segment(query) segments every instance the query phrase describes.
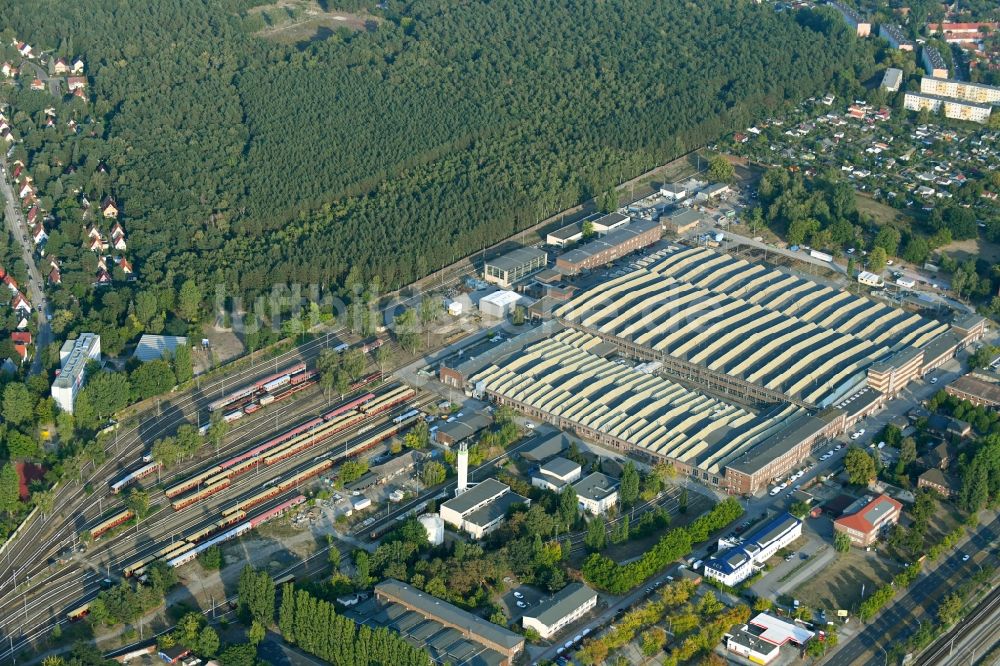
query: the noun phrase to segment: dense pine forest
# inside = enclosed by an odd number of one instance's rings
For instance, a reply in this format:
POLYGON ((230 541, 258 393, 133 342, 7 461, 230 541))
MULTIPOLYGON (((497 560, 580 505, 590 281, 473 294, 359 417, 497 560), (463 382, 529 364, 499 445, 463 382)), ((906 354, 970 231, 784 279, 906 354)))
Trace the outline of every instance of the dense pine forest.
POLYGON ((401 285, 616 183, 770 113, 792 100, 856 84, 874 72, 873 45, 860 43, 828 10, 784 12, 743 0, 622 0, 595 2, 589 0, 387 1, 363 30, 336 29, 327 39, 289 46, 259 36, 263 23, 253 0, 158 0, 154 2, 116 2, 109 0, 0 0, 7 44, 14 35, 46 49, 86 58, 98 123, 67 155, 92 169, 101 159, 109 168, 106 187, 123 206, 131 252, 141 269, 136 290, 194 278, 207 295, 221 282, 244 297, 258 294, 277 282, 319 282, 339 288, 348 280, 378 276, 386 288, 401 285))

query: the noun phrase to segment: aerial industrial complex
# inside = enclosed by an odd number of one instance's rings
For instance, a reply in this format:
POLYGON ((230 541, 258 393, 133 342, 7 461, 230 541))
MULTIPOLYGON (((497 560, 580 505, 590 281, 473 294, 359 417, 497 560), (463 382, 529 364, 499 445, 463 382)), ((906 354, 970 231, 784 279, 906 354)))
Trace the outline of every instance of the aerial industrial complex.
POLYGON ((442 381, 514 408, 599 444, 654 461, 669 462, 683 474, 734 493, 754 493, 807 458, 815 446, 843 432, 903 390, 911 381, 929 373, 985 334, 985 319, 965 314, 948 323, 911 313, 784 270, 704 247, 671 247, 661 260, 594 284, 553 309, 549 321, 481 356, 441 370, 442 381))

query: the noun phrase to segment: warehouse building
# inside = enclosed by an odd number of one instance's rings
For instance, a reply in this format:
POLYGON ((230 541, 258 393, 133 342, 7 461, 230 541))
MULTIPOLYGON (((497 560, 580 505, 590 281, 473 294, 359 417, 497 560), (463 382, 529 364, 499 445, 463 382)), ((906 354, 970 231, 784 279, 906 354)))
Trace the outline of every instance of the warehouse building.
POLYGON ((555 310, 555 314, 564 323, 594 334, 622 341, 627 348, 683 366, 693 365, 758 386, 804 404, 824 406, 833 402, 842 386, 863 380, 866 368, 901 346, 921 346, 947 331, 948 325, 757 263, 752 263, 704 247, 676 251, 659 262, 596 285, 555 310))
POLYGON ((933 113, 937 113, 943 109, 944 117, 962 120, 984 124, 988 122, 993 108, 988 104, 982 104, 934 95, 906 92, 904 99, 904 108, 914 111, 928 110, 933 113))
POLYGON ((718 553, 707 561, 704 566, 704 576, 709 579, 717 580, 722 584, 732 587, 752 576, 774 554, 800 537, 802 533, 802 521, 787 513, 777 516, 743 539, 742 542, 718 553))
POLYGON ((464 440, 470 439, 491 425, 492 419, 485 414, 475 411, 450 418, 444 423, 439 425, 434 434, 434 440, 438 443, 451 447, 464 440))
POLYGON ((973 372, 958 378, 943 388, 945 392, 962 400, 966 400, 976 406, 995 407, 1000 406, 1000 377, 993 373, 973 372))
POLYGON ((101 357, 101 340, 99 335, 92 333, 82 333, 76 340, 67 340, 60 349, 61 370, 52 384, 51 391, 52 397, 61 410, 72 414, 76 398, 85 381, 85 374, 87 365, 91 360, 99 362, 101 357))
POLYGON ((137 359, 142 362, 166 358, 173 358, 176 354, 176 348, 188 345, 188 337, 180 336, 171 336, 144 334, 140 338, 133 355, 137 359))
MULTIPOLYGON (((396 579, 386 579, 375 586, 375 600, 382 604, 394 604, 412 613, 417 620, 430 621, 455 632, 461 637, 498 653, 501 657, 500 664, 506 666, 513 663, 516 656, 523 650, 525 641, 524 637, 410 586, 396 579)), ((421 635, 408 631, 402 635, 420 640, 421 635)), ((405 627, 411 630, 422 622, 418 622, 405 627)), ((485 655, 482 664, 488 664, 492 661, 485 655)), ((429 639, 432 635, 425 633, 422 640, 429 639)), ((448 640, 448 636, 441 636, 440 641, 448 640)), ((476 663, 463 659, 461 663, 476 663)))
POLYGON ((684 234, 693 230, 706 219, 700 212, 687 208, 682 208, 667 215, 660 218, 660 221, 665 231, 673 234, 684 234))
POLYGON ((870 366, 867 371, 867 382, 870 387, 890 397, 895 397, 912 381, 920 377, 922 373, 924 354, 922 350, 911 347, 905 347, 892 355, 870 366))
POLYGON ((442 502, 438 513, 446 523, 479 539, 502 523, 509 508, 517 504, 531 504, 529 499, 511 491, 510 487, 494 479, 488 479, 469 487, 455 498, 442 502))
POLYGON ((479 307, 480 311, 484 316, 496 319, 504 319, 512 314, 517 306, 522 303, 524 297, 512 291, 500 290, 483 297, 479 300, 479 307))
POLYGON ((548 639, 583 616, 596 607, 598 596, 596 592, 582 583, 571 583, 558 592, 549 599, 541 602, 534 607, 529 609, 522 617, 522 626, 526 629, 534 629, 544 639, 548 639))
POLYGON ((858 274, 857 279, 858 283, 866 286, 875 287, 882 287, 884 284, 882 277, 878 274, 867 271, 862 271, 858 274))
POLYGON ((551 246, 560 247, 564 247, 582 239, 583 235, 582 225, 578 223, 572 223, 546 234, 546 243, 551 246))
POLYGON ((593 228, 594 232, 601 235, 605 235, 614 230, 625 227, 630 221, 629 217, 621 213, 613 212, 602 216, 594 220, 589 221, 593 228))
POLYGON ((581 478, 581 465, 564 457, 558 456, 539 466, 537 473, 532 476, 532 485, 541 488, 560 493, 568 486, 581 478))
POLYGON ((843 515, 834 521, 834 531, 846 534, 851 540, 852 545, 860 547, 867 547, 873 543, 879 538, 887 535, 892 526, 898 523, 902 507, 901 503, 887 495, 883 494, 877 497, 866 496, 857 501, 847 508, 843 515))
POLYGON ((517 249, 495 258, 486 261, 484 265, 484 280, 489 283, 495 284, 504 289, 509 289, 516 283, 547 266, 547 253, 531 246, 517 249))
MULTIPOLYGON (((574 275, 612 262, 626 255, 656 242, 662 237, 662 228, 659 223, 647 220, 636 220, 629 224, 615 228, 602 237, 587 243, 558 257, 556 261, 556 268, 566 275, 574 275)), ((610 225, 614 221, 608 221, 610 225)))

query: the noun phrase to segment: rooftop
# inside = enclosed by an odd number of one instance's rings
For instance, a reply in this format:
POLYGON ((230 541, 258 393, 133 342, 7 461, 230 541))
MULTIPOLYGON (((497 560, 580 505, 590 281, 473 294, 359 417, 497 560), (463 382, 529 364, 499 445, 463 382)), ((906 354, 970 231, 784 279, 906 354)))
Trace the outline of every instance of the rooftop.
POLYGON ((780 649, 779 646, 764 640, 756 635, 745 630, 746 624, 729 632, 730 640, 759 654, 767 656, 780 649))
POLYGON ((480 307, 483 302, 490 303, 502 307, 517 303, 522 299, 521 295, 512 291, 500 290, 484 296, 480 300, 480 307))
POLYGON ((172 356, 176 353, 177 347, 185 346, 189 343, 187 337, 181 336, 170 336, 145 334, 141 336, 134 352, 133 356, 143 362, 164 358, 165 354, 172 356))
POLYGON ((595 472, 580 480, 573 486, 578 496, 595 502, 603 500, 617 490, 618 482, 610 477, 599 472, 595 472))
POLYGON ((936 48, 929 46, 924 46, 923 52, 926 57, 928 62, 933 69, 947 69, 947 65, 942 55, 936 48))
POLYGON ((473 634, 510 649, 515 649, 524 644, 524 637, 499 626, 442 600, 425 593, 395 579, 388 579, 376 585, 374 592, 388 595, 432 617, 439 618, 449 624, 468 629, 473 634))
POLYGON ((564 242, 569 240, 582 234, 582 226, 578 223, 573 223, 547 233, 547 236, 551 236, 564 242))
POLYGON ((906 95, 924 99, 932 100, 981 109, 986 110, 992 110, 991 104, 981 104, 963 99, 918 92, 907 92, 906 95))
POLYGON ((525 613, 523 617, 532 618, 544 625, 549 626, 554 625, 578 608, 597 596, 596 592, 582 583, 571 583, 558 592, 549 599, 540 602, 532 609, 525 613))
POLYGON ((470 513, 464 515, 464 520, 469 523, 484 528, 492 524, 499 519, 503 518, 511 507, 517 504, 530 504, 530 499, 513 492, 508 492, 491 501, 484 506, 470 513))
MULTIPOLYGON (((921 78, 934 81, 964 86, 968 88, 977 88, 1000 91, 1000 86, 994 86, 982 83, 961 81, 954 79, 931 76, 928 75, 921 78)), ((978 316, 976 315, 968 315, 971 316, 978 316)))
POLYGON ((547 258, 547 253, 540 249, 532 247, 522 247, 514 250, 497 257, 485 261, 486 265, 492 266, 504 271, 513 271, 525 265, 537 260, 547 258))
POLYGON ((659 223, 640 219, 611 231, 604 236, 562 255, 560 259, 569 263, 580 263, 592 256, 600 253, 610 248, 621 245, 631 240, 635 237, 657 227, 659 223))
POLYGON ((562 478, 580 470, 581 466, 575 462, 563 457, 556 457, 540 466, 540 472, 562 478))
POLYGON ((53 386, 61 388, 68 388, 72 387, 76 378, 84 372, 86 365, 95 346, 100 344, 100 337, 93 333, 82 333, 76 340, 67 340, 62 347, 61 355, 69 353, 62 362, 60 375, 53 381, 53 386))
POLYGON ((797 625, 785 621, 766 613, 760 613, 750 620, 750 624, 764 630, 758 635, 761 639, 779 646, 791 641, 799 645, 803 645, 813 637, 813 633, 797 625))
POLYGON ((521 456, 528 460, 538 462, 559 454, 568 447, 569 438, 566 433, 559 431, 543 439, 529 449, 522 452, 521 456))
POLYGON ((747 451, 737 459, 729 463, 728 467, 736 471, 751 475, 768 465, 774 460, 789 452, 806 439, 828 427, 829 423, 840 414, 840 410, 829 408, 813 416, 804 415, 793 421, 788 425, 747 451))
POLYGON ((862 532, 868 532, 875 528, 884 516, 892 512, 901 510, 902 504, 896 500, 884 494, 873 499, 866 497, 855 504, 868 500, 859 510, 852 512, 849 507, 847 514, 838 518, 836 522, 852 529, 862 532))
POLYGON ((489 478, 472 486, 460 495, 442 503, 442 505, 464 516, 474 507, 483 502, 494 501, 504 494, 510 492, 510 487, 495 479, 489 478))
POLYGON ((802 521, 788 513, 780 514, 757 529, 745 538, 745 542, 758 544, 762 549, 802 522, 802 521))
POLYGON ((488 427, 492 422, 492 418, 484 414, 478 413, 466 414, 455 419, 455 421, 442 423, 438 428, 437 435, 444 435, 456 442, 463 440, 488 427))

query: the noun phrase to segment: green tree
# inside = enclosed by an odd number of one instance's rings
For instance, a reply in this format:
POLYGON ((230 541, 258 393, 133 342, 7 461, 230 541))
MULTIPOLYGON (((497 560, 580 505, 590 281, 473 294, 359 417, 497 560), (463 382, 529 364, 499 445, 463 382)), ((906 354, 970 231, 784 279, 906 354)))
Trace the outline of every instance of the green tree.
POLYGON ((125 506, 134 513, 139 522, 149 514, 150 506, 150 501, 149 492, 133 487, 125 498, 125 506))
POLYGON ((176 379, 170 366, 165 360, 154 360, 142 364, 131 373, 130 380, 132 391, 132 395, 135 400, 142 400, 166 393, 176 385, 176 379))
POLYGON ((198 561, 205 569, 212 570, 218 570, 222 568, 223 560, 221 549, 217 546, 212 546, 201 552, 197 557, 198 561))
POLYGON ((789 511, 792 515, 802 520, 809 512, 809 505, 801 501, 796 501, 790 506, 789 511))
POLYGON ((851 547, 851 541, 849 536, 842 532, 835 532, 834 537, 834 546, 836 551, 842 553, 849 552, 851 547))
POLYGON ((3 416, 4 420, 14 424, 22 424, 30 422, 33 416, 35 402, 25 385, 17 382, 12 382, 5 387, 3 393, 3 416))
POLYGON ((633 505, 639 497, 640 487, 640 481, 639 474, 633 462, 629 460, 624 465, 619 484, 619 497, 623 505, 627 507, 633 505))
POLYGON ((263 624, 256 620, 253 620, 250 628, 248 631, 248 635, 247 639, 250 646, 256 647, 261 642, 262 642, 266 635, 266 630, 263 624))
POLYGON ((202 656, 209 657, 214 657, 218 652, 220 645, 220 640, 216 630, 209 626, 207 626, 202 629, 197 641, 198 651, 202 656))
POLYGON ((850 483, 857 485, 866 485, 876 477, 876 467, 874 459, 863 450, 852 446, 847 452, 844 459, 844 464, 849 476, 850 483))
POLYGON ((878 231, 873 242, 873 247, 879 247, 883 249, 887 257, 893 257, 897 254, 901 238, 900 232, 895 228, 888 226, 883 226, 878 231))
POLYGON ((868 254, 868 269, 873 272, 880 273, 885 268, 887 260, 887 256, 885 251, 881 246, 877 246, 868 254))
POLYGON ((429 426, 423 419, 419 419, 404 437, 404 444, 407 448, 421 450, 428 448, 430 440, 429 426))
POLYGON ((182 384, 190 380, 193 376, 193 363, 190 346, 187 344, 177 345, 174 356, 173 362, 174 372, 177 383, 182 384))
POLYGON ((13 464, 8 462, 0 471, 0 510, 10 515, 18 510, 20 503, 20 481, 19 476, 13 464))
POLYGON ((716 155, 711 158, 709 162, 708 177, 712 182, 730 183, 735 180, 735 170, 732 164, 722 155, 716 155))
POLYGON ((945 626, 949 626, 955 623, 961 615, 964 605, 962 597, 957 593, 954 592, 944 597, 938 608, 937 615, 939 622, 945 626))
POLYGON ((913 437, 904 437, 900 443, 900 454, 899 461, 906 465, 913 463, 917 459, 916 442, 913 437))
POLYGON ((202 299, 202 294, 197 284, 194 280, 188 279, 182 285, 178 294, 178 314, 185 320, 189 322, 194 322, 198 317, 202 299))
POLYGON ((585 537, 585 544, 587 548, 594 552, 602 550, 605 547, 607 539, 607 533, 605 521, 602 516, 594 516, 588 521, 587 528, 587 533, 585 537))
POLYGON ((436 461, 430 461, 424 464, 421 474, 421 479, 425 486, 432 487, 444 482, 446 475, 446 471, 444 465, 436 461))
POLYGON ((88 379, 88 383, 83 390, 93 405, 95 414, 101 418, 106 418, 116 413, 128 405, 130 398, 130 384, 127 378, 123 373, 111 372, 98 372, 88 379))
POLYGON ((247 564, 242 570, 238 585, 238 611, 245 620, 257 620, 266 626, 272 623, 275 609, 275 582, 266 571, 257 571, 247 564))

